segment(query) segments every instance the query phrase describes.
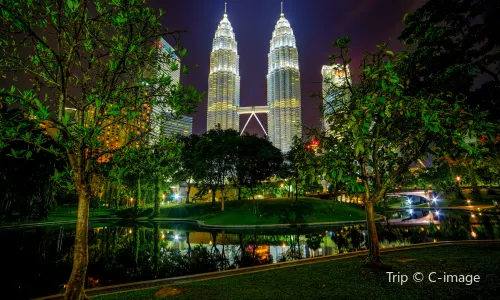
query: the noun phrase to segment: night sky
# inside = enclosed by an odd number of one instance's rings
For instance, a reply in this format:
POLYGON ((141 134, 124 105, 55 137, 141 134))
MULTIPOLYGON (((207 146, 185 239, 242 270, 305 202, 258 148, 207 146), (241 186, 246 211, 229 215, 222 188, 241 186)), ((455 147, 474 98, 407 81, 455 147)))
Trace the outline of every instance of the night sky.
MULTIPOLYGON (((350 72, 354 73, 364 52, 376 50, 375 45, 391 40, 392 49, 401 49, 402 45, 396 40, 403 27, 403 17, 405 13, 414 11, 426 1, 424 0, 284 0, 284 13, 294 32, 298 49, 302 96, 302 121, 304 126, 315 127, 320 125, 319 99, 310 98, 312 93, 321 93, 321 66, 328 63, 328 55, 332 53, 331 42, 337 38, 348 35, 352 37, 351 48, 352 63, 350 72)), ((280 14, 280 0, 184 0, 178 1, 152 0, 148 3, 155 8, 162 8, 166 13, 161 22, 171 30, 186 30, 190 32, 181 36, 181 44, 187 48, 187 54, 181 62, 190 68, 191 75, 182 77, 180 82, 193 85, 200 92, 207 91, 210 55, 215 32, 224 12, 224 2, 228 3, 227 14, 235 32, 240 60, 241 91, 240 102, 241 106, 266 105, 267 75, 267 57, 271 36, 280 14)), ((207 96, 192 115, 193 119, 193 133, 200 134, 206 131, 206 114, 207 96)), ((249 123, 246 131, 263 135, 262 130, 255 119, 249 123)), ((241 115, 240 120, 240 129, 244 125, 249 115, 241 115)), ((260 120, 267 124, 266 115, 259 115, 260 120)), ((166 38, 171 43, 172 39, 166 38)))

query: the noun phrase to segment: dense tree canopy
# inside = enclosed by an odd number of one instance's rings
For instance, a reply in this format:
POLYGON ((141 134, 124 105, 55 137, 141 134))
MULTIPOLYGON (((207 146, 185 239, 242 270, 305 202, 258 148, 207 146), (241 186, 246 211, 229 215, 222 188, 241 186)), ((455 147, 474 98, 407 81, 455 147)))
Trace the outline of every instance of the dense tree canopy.
MULTIPOLYGON (((92 193, 90 179, 99 167, 98 161, 109 156, 118 149, 137 145, 138 140, 147 137, 147 119, 153 106, 168 107, 176 113, 189 113, 203 97, 195 91, 180 84, 174 85, 170 76, 161 72, 151 72, 161 64, 172 69, 179 67, 170 55, 158 55, 153 45, 163 35, 169 34, 158 21, 163 13, 146 6, 144 0, 129 1, 87 0, 50 1, 9 0, 0 2, 0 23, 0 76, 13 85, 8 88, 0 88, 1 101, 20 107, 27 118, 35 121, 39 127, 47 130, 46 134, 30 132, 20 136, 18 129, 27 127, 29 122, 20 122, 13 126, 3 119, 0 127, 3 147, 9 140, 22 139, 27 143, 42 148, 46 140, 51 139, 58 147, 44 149, 63 158, 67 163, 72 182, 79 196, 77 230, 75 242, 73 271, 66 290, 65 299, 85 299, 83 290, 88 259, 88 225, 89 205, 92 193), (127 128, 121 142, 113 144, 100 138, 105 130, 116 125, 127 128)), ((185 49, 179 49, 179 55, 185 55, 185 49)))
MULTIPOLYGON (((439 93, 412 93, 414 82, 410 80, 411 74, 401 67, 408 63, 408 53, 404 52, 395 54, 382 45, 377 52, 366 56, 362 63, 363 70, 358 83, 350 84, 348 80, 332 88, 349 94, 348 100, 344 97, 334 97, 332 105, 336 109, 326 118, 330 125, 327 135, 323 137, 323 151, 333 153, 329 154, 332 165, 332 180, 346 182, 364 194, 370 240, 369 246, 371 263, 380 263, 378 241, 374 217, 374 205, 382 200, 387 190, 397 178, 407 172, 412 163, 431 154, 443 155, 451 151, 473 151, 474 147, 470 142, 485 134, 491 137, 491 125, 478 118, 482 113, 476 113, 463 103, 463 97, 450 95, 444 90, 439 93), (334 154, 338 159, 331 159, 334 154)), ((332 64, 338 63, 345 71, 348 60, 348 46, 349 38, 341 38, 332 44, 339 51, 329 57, 332 64)))

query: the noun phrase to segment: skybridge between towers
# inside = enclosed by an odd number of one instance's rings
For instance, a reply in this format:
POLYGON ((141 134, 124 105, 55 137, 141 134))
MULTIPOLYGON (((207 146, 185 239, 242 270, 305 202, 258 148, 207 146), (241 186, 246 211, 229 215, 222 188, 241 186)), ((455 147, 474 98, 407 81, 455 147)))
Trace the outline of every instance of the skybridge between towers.
POLYGON ((267 137, 267 133, 263 125, 259 119, 257 115, 257 114, 262 113, 268 114, 269 112, 269 106, 252 106, 248 107, 238 107, 237 110, 238 115, 249 114, 250 114, 250 116, 244 126, 240 133, 242 136, 246 128, 252 117, 255 117, 258 122, 263 130, 264 133, 267 137))

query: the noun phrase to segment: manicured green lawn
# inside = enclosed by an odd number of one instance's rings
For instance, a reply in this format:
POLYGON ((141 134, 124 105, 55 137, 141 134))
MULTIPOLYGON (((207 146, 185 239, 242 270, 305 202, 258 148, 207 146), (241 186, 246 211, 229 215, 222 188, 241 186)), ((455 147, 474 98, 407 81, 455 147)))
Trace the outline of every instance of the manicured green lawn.
MULTIPOLYGON (((257 200, 225 201, 225 212, 221 212, 221 203, 217 202, 214 208, 211 203, 198 203, 161 205, 160 216, 154 219, 191 219, 200 220, 210 225, 252 225, 275 224, 308 223, 346 221, 358 221, 366 219, 364 210, 360 205, 341 203, 336 202, 335 207, 332 207, 332 201, 300 196, 296 203, 289 198, 284 198, 257 200), (254 204, 256 209, 254 214, 254 204)), ((137 214, 130 208, 115 209, 111 208, 102 208, 91 211, 90 215, 91 219, 120 218, 146 220, 152 215, 153 207, 140 208, 137 214)), ((76 207, 73 208, 59 208, 50 214, 48 220, 44 221, 29 220, 24 222, 15 222, 11 224, 65 221, 76 221, 76 207)))
MULTIPOLYGON (((221 203, 217 202, 214 208, 211 203, 193 204, 183 204, 167 206, 162 206, 159 218, 183 218, 200 220, 210 225, 252 225, 275 224, 305 223, 322 222, 349 221, 365 220, 365 213, 361 206, 353 204, 342 204, 336 203, 334 209, 332 206, 332 201, 305 197, 300 197, 297 203, 287 198, 256 200, 227 201, 225 204, 225 211, 221 212, 221 203), (255 205, 257 213, 254 213, 254 205, 255 205)), ((152 208, 143 209, 139 214, 139 218, 145 218, 152 214, 152 208)), ((117 215, 124 217, 131 214, 132 210, 129 209, 117 212, 117 215)))
POLYGON ((372 270, 362 266, 364 258, 359 257, 282 269, 183 284, 172 286, 182 290, 182 294, 161 298, 152 298, 159 287, 143 290, 93 297, 96 300, 112 300, 167 299, 171 300, 196 299, 359 299, 497 299, 500 291, 500 263, 500 244, 473 244, 469 245, 442 246, 424 249, 419 249, 383 254, 384 262, 392 265, 394 274, 408 275, 408 283, 389 282, 387 270, 372 270), (479 283, 473 284, 444 282, 434 278, 443 277, 444 272, 449 275, 480 275, 479 283), (413 282, 412 275, 416 272, 424 273, 424 281, 419 283, 413 282), (428 277, 430 272, 438 272, 432 278, 438 282, 429 282, 428 277))

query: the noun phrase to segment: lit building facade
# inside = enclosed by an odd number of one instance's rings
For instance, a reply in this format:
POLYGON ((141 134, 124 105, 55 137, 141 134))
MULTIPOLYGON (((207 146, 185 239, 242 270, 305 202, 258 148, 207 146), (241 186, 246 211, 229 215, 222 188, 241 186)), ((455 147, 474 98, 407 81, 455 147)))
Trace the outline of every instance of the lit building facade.
POLYGON ((267 104, 269 108, 268 117, 268 135, 271 142, 284 153, 290 150, 294 136, 302 136, 301 107, 301 97, 300 76, 296 41, 290 24, 282 12, 273 32, 268 57, 267 94, 267 104))
POLYGON ((188 136, 192 134, 193 118, 191 117, 186 116, 182 116, 178 119, 173 116, 171 116, 165 123, 163 131, 166 136, 175 135, 179 134, 182 135, 188 136))
MULTIPOLYGON (((181 63, 180 58, 176 55, 172 46, 162 38, 155 44, 159 58, 157 64, 155 67, 155 72, 157 72, 164 76, 170 76, 172 80, 171 85, 173 87, 180 83, 181 69, 181 63), (172 63, 176 63, 178 66, 176 70, 172 70, 172 63)), ((149 144, 155 144, 161 136, 165 136, 171 133, 164 130, 167 128, 171 128, 175 123, 169 123, 172 117, 170 107, 163 103, 167 102, 158 98, 152 108, 149 127, 150 125, 149 144)))
POLYGON ((217 28, 210 57, 210 70, 208 84, 207 128, 209 130, 215 128, 219 123, 222 129, 230 129, 239 130, 239 116, 237 112, 240 102, 240 87, 239 64, 239 57, 237 53, 237 44, 233 30, 225 12, 222 19, 217 28))
POLYGON ((352 83, 349 67, 347 64, 345 71, 343 66, 339 64, 335 64, 330 66, 327 65, 323 66, 321 71, 323 79, 322 83, 323 103, 323 125, 325 130, 328 131, 331 125, 328 121, 328 116, 332 114, 335 110, 335 106, 340 105, 349 101, 349 93, 347 93, 348 83, 352 83))

